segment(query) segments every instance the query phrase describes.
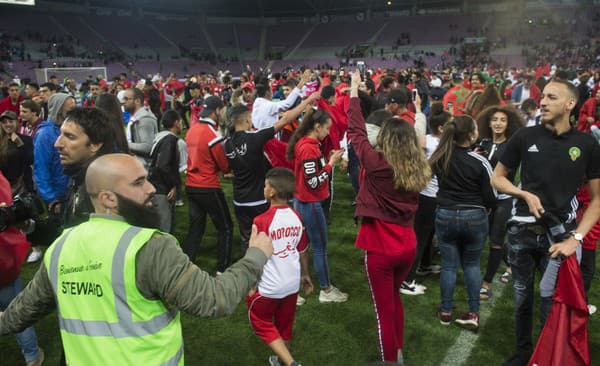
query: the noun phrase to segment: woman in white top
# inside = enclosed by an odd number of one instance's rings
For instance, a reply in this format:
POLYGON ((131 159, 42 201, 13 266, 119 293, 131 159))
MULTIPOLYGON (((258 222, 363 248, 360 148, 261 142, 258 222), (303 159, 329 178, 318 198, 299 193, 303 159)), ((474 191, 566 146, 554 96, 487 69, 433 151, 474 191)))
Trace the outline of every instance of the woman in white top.
MULTIPOLYGON (((415 274, 423 275, 440 272, 440 265, 432 265, 431 260, 433 255, 432 250, 432 241, 434 233, 434 223, 436 204, 436 198, 438 187, 437 178, 433 176, 427 187, 419 193, 419 205, 414 218, 414 228, 417 240, 417 251, 413 265, 401 289, 401 293, 408 295, 417 295, 424 294, 426 287, 415 282, 415 274)), ((452 119, 451 113, 443 112, 431 116, 429 122, 430 134, 425 135, 425 152, 428 160, 437 148, 443 129, 443 125, 452 119)))

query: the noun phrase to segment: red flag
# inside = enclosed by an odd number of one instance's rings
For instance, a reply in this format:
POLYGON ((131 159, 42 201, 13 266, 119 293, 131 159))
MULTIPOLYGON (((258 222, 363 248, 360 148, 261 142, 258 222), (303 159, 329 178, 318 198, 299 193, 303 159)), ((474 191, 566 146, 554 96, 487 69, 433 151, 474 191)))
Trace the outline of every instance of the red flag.
POLYGON ((532 357, 529 362, 529 366, 591 366, 587 327, 587 322, 589 315, 584 290, 581 270, 577 262, 576 255, 572 255, 561 263, 556 289, 553 297, 554 303, 551 310, 532 357))

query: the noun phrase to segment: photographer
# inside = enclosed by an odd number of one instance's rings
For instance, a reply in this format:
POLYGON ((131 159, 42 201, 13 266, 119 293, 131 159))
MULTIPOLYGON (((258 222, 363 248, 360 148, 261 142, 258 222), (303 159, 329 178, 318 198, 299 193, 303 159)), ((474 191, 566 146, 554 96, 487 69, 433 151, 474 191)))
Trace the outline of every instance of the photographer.
MULTIPOLYGON (((12 226, 30 211, 22 202, 13 203, 10 184, 6 178, 0 172, 0 310, 4 311, 10 303, 23 289, 23 284, 19 275, 21 266, 29 249, 30 244, 20 230, 12 226)), ((29 327, 16 335, 17 342, 22 351, 27 365, 32 366, 41 365, 44 359, 44 353, 38 346, 34 327, 29 327)))
MULTIPOLYGON (((533 290, 535 269, 544 273, 551 257, 567 257, 573 254, 582 242, 584 237, 600 217, 600 149, 594 138, 571 127, 568 119, 578 100, 578 90, 566 80, 554 79, 544 87, 541 103, 541 125, 517 131, 508 142, 505 150, 493 173, 492 184, 499 191, 517 198, 512 219, 508 222, 509 261, 513 272, 517 351, 504 365, 527 365, 532 352, 532 336, 533 290), (582 184, 584 178, 588 178, 591 198, 591 202, 577 225, 576 219, 576 191, 582 184), (548 229, 562 226, 570 234, 567 240, 554 239, 554 233, 548 229), (521 188, 516 187, 507 177, 520 166, 521 188), (549 223, 541 218, 551 216, 558 217, 559 223, 549 223)), ((543 326, 552 304, 551 295, 541 298, 541 326, 543 326)))

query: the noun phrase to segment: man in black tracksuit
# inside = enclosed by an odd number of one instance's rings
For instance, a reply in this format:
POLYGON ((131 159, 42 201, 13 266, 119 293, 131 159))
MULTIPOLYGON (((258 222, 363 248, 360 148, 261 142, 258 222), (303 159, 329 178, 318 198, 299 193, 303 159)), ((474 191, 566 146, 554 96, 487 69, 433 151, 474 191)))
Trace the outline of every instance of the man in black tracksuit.
POLYGON ((161 121, 164 130, 158 133, 154 140, 151 152, 151 163, 149 169, 149 181, 155 186, 156 192, 153 202, 158 211, 160 219, 159 227, 162 232, 171 232, 174 228, 174 205, 177 195, 177 189, 181 182, 179 174, 179 161, 178 136, 181 132, 183 123, 179 113, 174 110, 168 110, 163 115, 161 121))

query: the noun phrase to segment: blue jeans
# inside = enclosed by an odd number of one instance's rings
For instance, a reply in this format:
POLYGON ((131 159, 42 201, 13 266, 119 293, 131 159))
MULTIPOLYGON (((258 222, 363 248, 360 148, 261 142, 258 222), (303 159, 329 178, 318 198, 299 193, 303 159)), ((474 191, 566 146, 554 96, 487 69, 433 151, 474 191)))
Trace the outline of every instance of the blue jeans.
POLYGON ((319 283, 321 289, 326 289, 330 287, 329 272, 327 250, 327 226, 321 202, 303 202, 294 198, 294 208, 300 215, 305 226, 313 256, 313 264, 318 277, 319 283))
POLYGON ((469 312, 479 313, 479 292, 481 285, 480 258, 488 231, 488 217, 486 212, 483 208, 465 209, 460 210, 439 208, 436 213, 435 224, 435 231, 437 235, 441 257, 442 268, 440 277, 441 299, 441 310, 448 313, 452 311, 453 295, 456 283, 456 278, 459 266, 462 265, 467 291, 469 312))
MULTIPOLYGON (((16 335, 17 342, 27 363, 35 361, 40 356, 40 350, 38 346, 35 331, 33 327, 29 327, 16 335)), ((19 277, 11 284, 0 289, 0 310, 4 311, 10 303, 22 290, 23 286, 21 278, 19 277)))
MULTIPOLYGON (((545 234, 539 235, 529 229, 527 224, 512 222, 507 225, 508 239, 508 259, 512 269, 514 298, 515 324, 517 347, 517 352, 521 353, 530 354, 533 350, 532 336, 534 292, 534 282, 536 269, 542 277, 546 269, 550 258, 548 250, 551 245, 545 234)), ((552 297, 541 297, 540 306, 540 325, 542 329, 552 306, 552 297)))

